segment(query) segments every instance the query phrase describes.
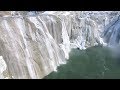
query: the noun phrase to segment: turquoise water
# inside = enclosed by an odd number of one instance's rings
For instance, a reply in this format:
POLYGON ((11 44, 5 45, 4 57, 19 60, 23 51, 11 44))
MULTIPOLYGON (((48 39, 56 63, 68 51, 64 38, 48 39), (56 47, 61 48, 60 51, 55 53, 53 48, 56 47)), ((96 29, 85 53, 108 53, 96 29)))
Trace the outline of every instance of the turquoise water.
POLYGON ((105 47, 96 46, 94 47, 89 48, 85 50, 83 50, 73 49, 70 54, 70 58, 67 63, 67 64, 59 66, 58 68, 58 72, 53 72, 49 74, 49 75, 44 78, 45 79, 120 79, 120 57, 118 53, 118 55, 112 52, 109 48, 105 47))

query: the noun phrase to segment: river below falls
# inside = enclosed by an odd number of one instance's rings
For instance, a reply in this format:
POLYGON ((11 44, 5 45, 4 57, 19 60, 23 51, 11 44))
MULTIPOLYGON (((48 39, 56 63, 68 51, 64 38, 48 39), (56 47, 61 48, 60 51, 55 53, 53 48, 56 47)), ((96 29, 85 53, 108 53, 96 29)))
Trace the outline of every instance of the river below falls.
POLYGON ((85 50, 73 49, 72 50, 70 54, 70 57, 67 63, 68 64, 61 65, 59 66, 57 70, 58 70, 57 72, 53 72, 46 76, 44 79, 120 79, 120 54, 115 54, 112 50, 107 47, 93 46, 95 47, 91 47, 85 50))

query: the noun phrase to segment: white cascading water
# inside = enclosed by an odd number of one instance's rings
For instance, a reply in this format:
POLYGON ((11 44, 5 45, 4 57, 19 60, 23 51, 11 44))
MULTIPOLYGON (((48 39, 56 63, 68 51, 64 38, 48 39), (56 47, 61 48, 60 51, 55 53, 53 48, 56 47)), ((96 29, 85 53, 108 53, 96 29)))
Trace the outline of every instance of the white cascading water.
POLYGON ((100 11, 99 12, 95 11, 48 11, 41 13, 36 14, 35 12, 13 11, 1 11, 0 14, 1 15, 0 20, 0 34, 1 32, 0 39, 0 78, 27 79, 25 78, 32 79, 40 79, 47 75, 53 71, 57 71, 57 67, 61 64, 66 64, 66 62, 69 58, 69 53, 73 47, 74 48, 85 49, 92 46, 99 45, 115 45, 120 43, 119 41, 120 37, 120 28, 119 23, 120 25, 120 21, 118 18, 114 20, 114 17, 118 17, 120 12, 100 11))
POLYGON ((114 21, 113 19, 113 22, 109 24, 105 30, 104 34, 103 32, 103 37, 110 47, 111 46, 115 46, 119 44, 120 40, 120 18, 118 17, 116 17, 114 21))
POLYGON ((52 22, 48 23, 51 24, 53 24, 59 22, 55 19, 56 17, 49 15, 37 15, 35 16, 31 16, 25 17, 21 16, 17 17, 9 17, 1 18, 0 33, 2 33, 1 37, 0 35, 1 46, 0 44, 1 50, 1 54, 5 60, 7 67, 7 77, 12 78, 19 78, 17 79, 24 78, 31 78, 33 79, 38 78, 42 78, 46 75, 53 71, 57 71, 57 66, 59 66, 61 64, 65 64, 66 62, 65 58, 68 58, 68 55, 69 49, 67 45, 70 45, 66 42, 69 42, 69 38, 67 34, 66 27, 64 21, 59 21, 62 26, 60 28, 61 31, 57 30, 58 27, 52 27, 56 29, 56 32, 61 33, 59 37, 62 37, 63 40, 60 41, 63 41, 60 46, 58 42, 56 37, 55 41, 52 35, 51 35, 49 31, 49 27, 47 27, 47 21, 43 19, 45 19, 49 18, 52 22))
POLYGON ((5 62, 6 61, 4 61, 2 56, 0 56, 0 79, 3 79, 4 77, 3 72, 6 70, 7 66, 5 62))

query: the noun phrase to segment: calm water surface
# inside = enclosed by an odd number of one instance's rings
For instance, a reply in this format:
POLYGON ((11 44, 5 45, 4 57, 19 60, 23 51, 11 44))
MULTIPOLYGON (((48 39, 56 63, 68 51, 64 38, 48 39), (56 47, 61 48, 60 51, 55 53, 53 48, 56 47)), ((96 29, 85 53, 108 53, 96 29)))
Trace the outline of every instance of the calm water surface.
POLYGON ((49 75, 44 78, 45 79, 120 79, 120 54, 116 54, 109 49, 110 48, 105 47, 95 46, 96 47, 91 47, 85 50, 83 50, 73 49, 70 54, 70 58, 67 63, 67 64, 59 66, 58 68, 58 72, 53 72, 49 74, 49 75))

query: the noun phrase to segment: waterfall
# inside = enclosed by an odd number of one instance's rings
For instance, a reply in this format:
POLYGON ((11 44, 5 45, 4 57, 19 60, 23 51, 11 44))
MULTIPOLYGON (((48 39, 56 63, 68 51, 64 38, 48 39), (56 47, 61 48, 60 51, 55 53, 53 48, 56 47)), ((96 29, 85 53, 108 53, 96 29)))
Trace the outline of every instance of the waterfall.
POLYGON ((120 34, 119 33, 120 25, 119 27, 120 22, 118 19, 114 22, 117 24, 111 24, 114 20, 113 16, 115 16, 113 12, 101 11, 102 12, 92 11, 49 11, 38 13, 40 12, 17 11, 1 11, 0 14, 0 34, 1 32, 0 39, 0 78, 27 79, 25 78, 32 79, 40 79, 47 75, 53 71, 57 71, 57 67, 61 65, 62 64, 66 64, 66 63, 69 58, 69 53, 71 50, 71 48, 76 48, 85 49, 92 46, 99 45, 99 44, 106 45, 106 44, 111 45, 119 43, 120 34), (113 13, 112 15, 110 14, 113 13))
POLYGON ((113 22, 109 24, 106 28, 104 33, 102 34, 104 34, 103 37, 104 39, 105 37, 105 42, 109 43, 108 44, 108 46, 114 46, 119 45, 120 39, 120 21, 119 17, 116 17, 113 21, 113 22))
POLYGON ((0 21, 1 21, 0 26, 0 34, 1 32, 0 41, 1 41, 0 48, 1 53, 0 51, 1 56, 3 56, 4 60, 7 63, 4 65, 7 65, 6 69, 7 75, 10 78, 19 79, 23 78, 23 79, 27 78, 31 78, 33 79, 38 78, 42 78, 47 75, 51 72, 53 71, 57 71, 57 66, 59 66, 61 64, 65 64, 67 59, 69 58, 70 47, 70 43, 67 29, 66 24, 66 22, 58 17, 57 16, 45 14, 41 15, 36 15, 24 16, 19 14, 19 16, 12 17, 8 16, 10 17, 1 18, 0 21), (46 20, 47 18, 49 21, 49 22, 46 20))

